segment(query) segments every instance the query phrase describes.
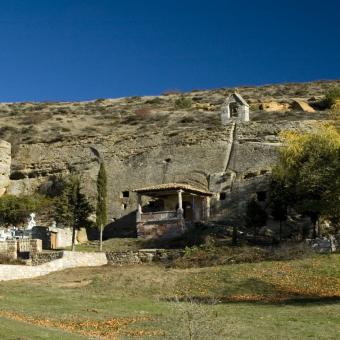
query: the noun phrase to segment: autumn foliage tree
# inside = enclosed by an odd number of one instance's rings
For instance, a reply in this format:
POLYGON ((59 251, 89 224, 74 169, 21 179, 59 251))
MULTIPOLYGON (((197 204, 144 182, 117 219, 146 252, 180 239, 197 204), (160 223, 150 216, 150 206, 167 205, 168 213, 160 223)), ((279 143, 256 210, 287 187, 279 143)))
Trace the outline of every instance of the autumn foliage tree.
POLYGON ((324 125, 314 132, 304 133, 287 132, 283 135, 285 143, 281 150, 278 163, 273 172, 273 180, 282 184, 284 200, 286 204, 292 207, 302 214, 310 217, 313 224, 313 235, 315 238, 317 234, 316 225, 321 217, 332 220, 336 223, 340 218, 340 134, 334 126, 324 125))

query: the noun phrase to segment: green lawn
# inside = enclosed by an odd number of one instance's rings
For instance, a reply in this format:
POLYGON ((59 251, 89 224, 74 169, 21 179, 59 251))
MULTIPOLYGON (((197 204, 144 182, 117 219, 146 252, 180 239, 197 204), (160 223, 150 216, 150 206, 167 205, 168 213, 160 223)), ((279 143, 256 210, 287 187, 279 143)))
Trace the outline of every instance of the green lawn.
POLYGON ((171 269, 153 264, 121 267, 79 268, 51 274, 37 279, 6 282, 0 283, 0 339, 75 339, 105 336, 112 338, 189 339, 191 334, 193 339, 297 339, 340 339, 340 255, 324 255, 302 260, 275 262, 262 262, 254 264, 243 264, 190 269, 171 269))

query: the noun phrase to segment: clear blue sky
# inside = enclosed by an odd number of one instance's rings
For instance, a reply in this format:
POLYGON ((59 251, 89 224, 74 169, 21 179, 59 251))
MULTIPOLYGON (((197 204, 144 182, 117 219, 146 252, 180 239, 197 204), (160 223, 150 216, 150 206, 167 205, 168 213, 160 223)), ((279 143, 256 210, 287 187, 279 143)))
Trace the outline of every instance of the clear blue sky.
POLYGON ((218 0, 203 1, 197 0, 127 0, 123 1, 105 0, 0 0, 0 101, 78 100, 136 95, 153 95, 169 89, 187 90, 209 88, 340 78, 340 0, 335 0, 240 1, 218 0))

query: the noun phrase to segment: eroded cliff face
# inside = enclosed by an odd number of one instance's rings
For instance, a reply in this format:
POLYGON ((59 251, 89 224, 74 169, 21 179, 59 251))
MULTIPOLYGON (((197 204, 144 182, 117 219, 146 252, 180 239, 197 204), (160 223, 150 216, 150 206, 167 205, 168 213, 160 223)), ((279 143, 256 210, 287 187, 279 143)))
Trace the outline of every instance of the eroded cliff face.
POLYGON ((302 122, 280 122, 272 124, 250 122, 246 123, 231 123, 226 126, 208 130, 204 129, 190 128, 174 133, 165 134, 157 131, 145 134, 138 134, 127 138, 122 135, 99 136, 53 143, 22 144, 12 160, 10 180, 8 180, 9 171, 8 144, 2 144, 7 146, 6 170, 7 180, 2 185, 7 187, 7 192, 15 195, 32 193, 55 175, 65 176, 75 172, 81 175, 84 193, 95 203, 96 183, 100 159, 105 162, 108 180, 108 220, 114 221, 113 226, 117 228, 133 227, 135 222, 136 196, 133 192, 134 189, 151 185, 170 182, 185 182, 214 192, 215 196, 212 201, 212 218, 225 220, 235 223, 242 223, 242 218, 247 200, 259 192, 266 192, 269 183, 271 168, 275 163, 280 142, 278 135, 283 129, 306 130, 312 129, 316 122, 312 121, 302 122))

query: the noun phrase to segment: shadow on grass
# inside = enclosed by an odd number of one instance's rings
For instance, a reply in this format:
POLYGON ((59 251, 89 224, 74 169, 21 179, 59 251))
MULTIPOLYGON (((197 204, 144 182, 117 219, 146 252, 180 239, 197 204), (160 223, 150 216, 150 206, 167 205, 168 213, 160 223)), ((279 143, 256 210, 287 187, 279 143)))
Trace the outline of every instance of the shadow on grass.
POLYGON ((340 303, 340 296, 336 291, 334 294, 322 295, 300 292, 293 290, 279 288, 273 284, 257 279, 253 278, 244 281, 240 284, 235 286, 228 290, 225 294, 208 296, 201 296, 189 295, 170 297, 164 300, 166 301, 177 302, 188 302, 200 304, 232 304, 243 303, 271 305, 323 305, 337 304, 340 303))
POLYGON ((297 295, 290 297, 263 297, 263 299, 258 298, 240 299, 236 296, 214 297, 186 296, 187 297, 172 297, 164 299, 163 301, 170 302, 188 302, 192 303, 212 305, 221 304, 244 304, 244 303, 261 305, 312 305, 327 305, 336 304, 340 303, 340 296, 311 296, 297 295))

